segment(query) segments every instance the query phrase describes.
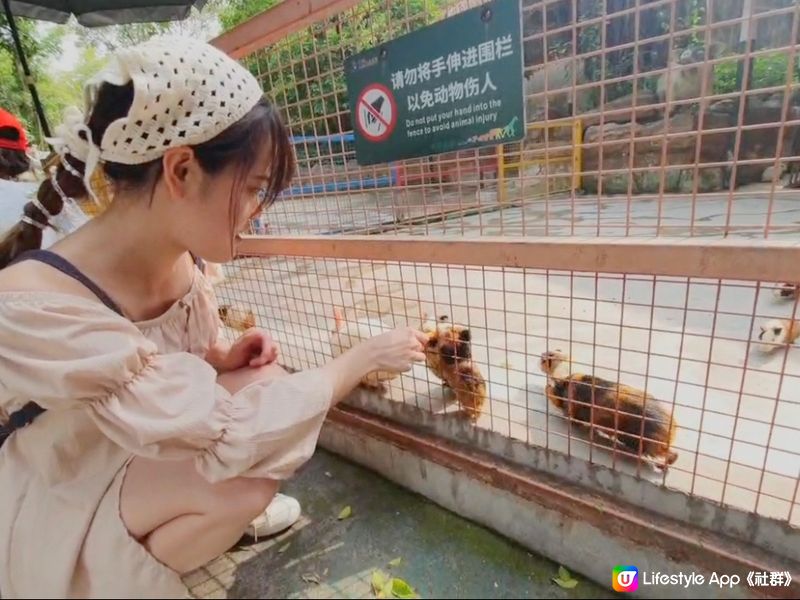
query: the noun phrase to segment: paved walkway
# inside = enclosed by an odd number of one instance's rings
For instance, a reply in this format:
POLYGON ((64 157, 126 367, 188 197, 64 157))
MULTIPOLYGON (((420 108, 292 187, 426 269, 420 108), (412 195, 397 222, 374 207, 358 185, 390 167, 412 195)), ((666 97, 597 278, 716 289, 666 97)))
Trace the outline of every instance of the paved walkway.
POLYGON ((398 191, 369 192, 350 196, 326 196, 279 202, 269 210, 268 219, 273 234, 325 234, 363 231, 425 235, 524 235, 621 237, 687 236, 720 237, 727 231, 729 236, 759 239, 768 236, 800 237, 800 190, 774 188, 768 182, 741 187, 733 192, 692 195, 667 195, 660 200, 655 196, 636 196, 629 198, 623 195, 602 197, 557 195, 547 198, 528 191, 526 206, 498 206, 496 192, 468 187, 462 190, 436 187, 398 191), (443 220, 443 213, 464 213, 443 220))
POLYGON ((374 598, 370 584, 374 570, 382 570, 406 581, 424 598, 611 598, 612 592, 573 574, 580 583, 571 590, 562 589, 550 580, 558 575, 558 565, 532 553, 500 536, 461 518, 370 472, 320 450, 285 490, 300 499, 305 512, 296 526, 278 538, 230 553, 187 577, 195 598, 374 598), (345 506, 351 506, 352 517, 341 521, 336 518, 345 506), (401 559, 399 565, 389 566, 397 558, 401 559))

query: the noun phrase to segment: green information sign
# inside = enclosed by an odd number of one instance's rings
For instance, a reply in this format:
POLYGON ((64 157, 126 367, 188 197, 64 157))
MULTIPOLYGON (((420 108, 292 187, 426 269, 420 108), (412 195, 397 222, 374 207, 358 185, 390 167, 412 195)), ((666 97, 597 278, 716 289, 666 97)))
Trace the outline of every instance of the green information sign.
POLYGON ((354 126, 356 155, 359 165, 369 165, 519 140, 524 137, 525 126, 520 0, 493 0, 484 4, 349 58, 345 64, 350 109, 354 126))

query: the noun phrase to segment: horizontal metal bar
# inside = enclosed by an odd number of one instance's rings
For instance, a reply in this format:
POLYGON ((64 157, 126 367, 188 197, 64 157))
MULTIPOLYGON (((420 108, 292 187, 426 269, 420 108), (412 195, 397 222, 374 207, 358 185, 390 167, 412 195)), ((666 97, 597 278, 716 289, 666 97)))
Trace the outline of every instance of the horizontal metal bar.
MULTIPOLYGON (((517 168, 527 166, 531 166, 544 163, 571 163, 573 160, 573 156, 569 155, 570 156, 558 156, 554 157, 552 156, 544 157, 540 160, 531 160, 520 162, 513 162, 503 163, 504 169, 517 168)), ((570 175, 569 173, 565 173, 565 175, 570 175)), ((510 154, 506 154, 507 157, 510 154)))
POLYGON ((325 144, 342 143, 354 142, 355 138, 354 133, 351 131, 345 133, 325 135, 316 136, 306 135, 295 135, 290 138, 293 144, 325 144))
POLYGON ((626 238, 482 237, 478 239, 422 236, 368 236, 303 236, 275 237, 247 236, 239 244, 239 253, 250 256, 292 256, 484 266, 653 275, 760 281, 781 281, 800 282, 800 241, 791 241, 691 238, 662 238, 646 239, 626 238))
POLYGON ((340 181, 334 181, 317 184, 308 184, 299 186, 295 186, 285 191, 284 196, 289 197, 336 192, 353 192, 390 187, 397 184, 396 178, 393 173, 391 177, 386 176, 340 181))

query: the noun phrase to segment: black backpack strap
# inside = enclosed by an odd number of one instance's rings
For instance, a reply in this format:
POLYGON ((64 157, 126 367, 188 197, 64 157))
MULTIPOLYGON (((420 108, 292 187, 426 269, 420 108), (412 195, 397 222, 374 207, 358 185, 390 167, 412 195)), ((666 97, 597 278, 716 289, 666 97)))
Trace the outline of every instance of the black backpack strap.
MULTIPOLYGON (((14 263, 26 260, 36 260, 44 263, 75 279, 94 293, 103 304, 118 314, 123 315, 121 310, 105 291, 96 284, 69 261, 59 255, 47 250, 40 249, 23 253, 13 261, 14 263)), ((10 415, 8 423, 0 427, 0 447, 13 432, 30 424, 37 417, 46 410, 34 402, 29 402, 21 408, 10 415)))
POLYGON ((204 273, 205 275, 205 262, 202 258, 191 255, 194 263, 200 271, 204 273))
POLYGON ((123 314, 120 308, 103 289, 96 284, 73 264, 63 257, 48 250, 33 250, 22 254, 13 262, 20 262, 24 260, 36 260, 50 266, 71 277, 76 280, 94 293, 103 304, 118 314, 122 316, 123 314))
POLYGON ((9 420, 6 424, 0 427, 0 445, 1 447, 8 437, 16 430, 26 426, 32 422, 37 417, 46 410, 34 402, 29 402, 21 408, 10 415, 9 420))

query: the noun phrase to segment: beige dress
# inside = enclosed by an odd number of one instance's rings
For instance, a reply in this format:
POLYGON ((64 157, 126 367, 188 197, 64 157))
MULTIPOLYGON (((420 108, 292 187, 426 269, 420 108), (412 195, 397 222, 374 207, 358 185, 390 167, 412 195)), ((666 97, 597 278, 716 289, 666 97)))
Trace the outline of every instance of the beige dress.
POLYGON ((216 371, 202 358, 217 337, 219 328, 213 291, 197 268, 192 290, 158 319, 133 324, 100 302, 62 293, 0 292, 0 406, 12 411, 31 399, 47 410, 30 425, 13 433, 0 450, 0 594, 4 598, 106 597, 143 598, 182 597, 186 591, 177 574, 159 562, 128 534, 119 514, 120 490, 128 463, 135 456, 166 459, 193 458, 198 471, 211 482, 238 476, 286 479, 311 456, 332 398, 332 388, 321 378, 302 373, 251 385, 232 395, 216 383, 216 371))

